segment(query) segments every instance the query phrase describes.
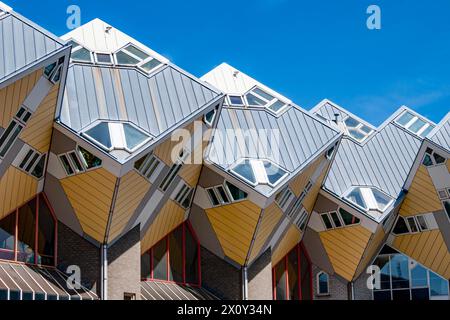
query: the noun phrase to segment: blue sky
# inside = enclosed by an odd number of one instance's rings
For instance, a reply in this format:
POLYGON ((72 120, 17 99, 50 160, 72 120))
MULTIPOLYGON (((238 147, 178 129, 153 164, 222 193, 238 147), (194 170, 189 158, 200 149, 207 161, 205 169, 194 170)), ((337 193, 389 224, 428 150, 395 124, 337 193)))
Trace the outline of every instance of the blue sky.
POLYGON ((62 35, 69 31, 66 26, 66 9, 70 4, 80 5, 83 24, 98 17, 147 45, 194 75, 201 76, 222 62, 230 64, 291 99, 308 110, 325 98, 332 100, 377 126, 402 105, 407 105, 435 122, 439 122, 450 109, 450 0, 421 1, 403 0, 321 0, 317 1, 283 0, 205 0, 175 1, 57 0, 3 0, 14 9, 57 35, 62 35), (366 8, 372 4, 378 4, 382 11, 382 29, 378 31, 368 30, 366 26, 366 8))

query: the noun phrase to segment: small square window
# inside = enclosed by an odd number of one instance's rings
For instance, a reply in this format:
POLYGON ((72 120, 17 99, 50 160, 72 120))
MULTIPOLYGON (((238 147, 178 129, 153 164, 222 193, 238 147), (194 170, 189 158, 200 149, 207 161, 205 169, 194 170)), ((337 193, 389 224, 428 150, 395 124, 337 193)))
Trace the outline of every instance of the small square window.
POLYGON ((96 53, 96 59, 98 63, 105 64, 112 64, 112 58, 110 54, 96 53))

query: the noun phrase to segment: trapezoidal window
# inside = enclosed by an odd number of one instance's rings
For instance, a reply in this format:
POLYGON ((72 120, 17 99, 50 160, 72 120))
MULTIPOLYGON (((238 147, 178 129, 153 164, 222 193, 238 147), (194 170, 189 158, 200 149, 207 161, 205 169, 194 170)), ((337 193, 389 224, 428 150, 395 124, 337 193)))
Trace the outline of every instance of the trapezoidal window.
POLYGON ((0 259, 15 261, 30 264, 50 266, 55 266, 56 261, 55 256, 56 234, 56 219, 44 194, 40 194, 26 204, 16 210, 0 221, 0 259))
POLYGON ((141 278, 145 281, 166 281, 196 286, 200 286, 200 245, 193 231, 188 223, 184 223, 161 240, 141 257, 141 278))
POLYGON ((302 244, 298 244, 295 248, 284 257, 273 269, 273 295, 275 300, 312 300, 312 267, 309 257, 302 244))

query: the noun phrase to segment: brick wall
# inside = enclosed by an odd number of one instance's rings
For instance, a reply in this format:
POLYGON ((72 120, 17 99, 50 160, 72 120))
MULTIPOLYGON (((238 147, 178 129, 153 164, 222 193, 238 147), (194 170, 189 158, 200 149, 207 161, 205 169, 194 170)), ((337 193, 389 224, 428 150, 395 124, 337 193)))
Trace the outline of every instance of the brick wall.
POLYGON ((354 283, 354 290, 355 300, 372 300, 372 292, 367 286, 367 280, 369 276, 370 275, 366 273, 362 273, 359 277, 354 283))
POLYGON ((101 275, 100 266, 101 262, 100 253, 100 248, 96 246, 84 239, 62 223, 58 223, 58 267, 61 271, 66 272, 68 266, 75 265, 79 267, 81 272, 81 284, 92 291, 97 293, 100 297, 100 283, 101 275))
POLYGON ((273 294, 271 253, 270 249, 263 254, 252 264, 248 270, 248 294, 249 300, 273 300, 273 294))
POLYGON ((222 299, 234 300, 238 300, 242 298, 241 279, 241 270, 233 266, 202 247, 201 250, 201 262, 202 284, 203 287, 210 291, 218 297, 222 299))
POLYGON ((108 249, 108 300, 123 300, 125 293, 135 294, 137 300, 140 300, 140 278, 141 274, 140 269, 140 256, 141 252, 140 243, 140 227, 138 226, 121 238, 108 249))

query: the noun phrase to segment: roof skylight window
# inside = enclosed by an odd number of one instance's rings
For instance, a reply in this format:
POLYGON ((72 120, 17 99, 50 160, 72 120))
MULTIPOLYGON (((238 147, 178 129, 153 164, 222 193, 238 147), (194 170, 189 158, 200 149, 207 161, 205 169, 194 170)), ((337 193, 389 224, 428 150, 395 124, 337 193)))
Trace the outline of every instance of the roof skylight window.
POLYGON ((284 170, 270 161, 266 160, 248 159, 244 159, 232 168, 230 171, 247 182, 255 186, 259 184, 266 184, 273 187, 279 183, 288 173, 284 170))
POLYGON ((355 187, 351 189, 345 197, 346 199, 365 211, 375 211, 384 212, 393 201, 393 199, 387 195, 375 188, 367 187, 355 187))
POLYGON ((395 122, 406 129, 419 136, 423 138, 427 137, 427 135, 436 127, 425 120, 418 117, 408 111, 406 111, 396 119, 395 122))
POLYGON ((76 42, 72 40, 68 43, 68 44, 72 46, 71 60, 75 62, 85 62, 92 63, 93 61, 91 52, 76 42))
POLYGON ((160 61, 152 57, 148 54, 142 50, 131 44, 127 45, 127 46, 115 53, 116 61, 117 65, 137 66, 147 72, 149 72, 153 70, 162 64, 160 61))
POLYGON ((364 141, 373 131, 371 128, 365 125, 359 121, 351 117, 347 117, 344 122, 345 124, 348 135, 360 142, 364 141))
POLYGON ((85 136, 104 149, 108 151, 117 150, 125 150, 131 153, 146 142, 152 138, 145 133, 128 123, 108 122, 101 122, 83 133, 85 136))

